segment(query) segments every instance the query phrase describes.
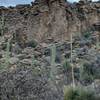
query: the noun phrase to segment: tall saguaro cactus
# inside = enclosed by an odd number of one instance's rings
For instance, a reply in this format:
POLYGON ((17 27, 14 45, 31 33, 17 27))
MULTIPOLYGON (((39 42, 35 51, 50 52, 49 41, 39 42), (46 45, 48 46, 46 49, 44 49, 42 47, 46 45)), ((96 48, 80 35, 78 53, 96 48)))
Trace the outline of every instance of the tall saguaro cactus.
POLYGON ((2 11, 2 14, 0 24, 0 31, 1 37, 4 33, 4 13, 2 11))
POLYGON ((9 65, 10 51, 10 47, 11 39, 8 39, 6 50, 5 61, 5 67, 7 68, 9 65))
POLYGON ((56 54, 56 47, 54 43, 53 46, 51 48, 51 71, 50 75, 51 73, 51 78, 54 79, 54 75, 56 70, 55 68, 55 64, 56 54))

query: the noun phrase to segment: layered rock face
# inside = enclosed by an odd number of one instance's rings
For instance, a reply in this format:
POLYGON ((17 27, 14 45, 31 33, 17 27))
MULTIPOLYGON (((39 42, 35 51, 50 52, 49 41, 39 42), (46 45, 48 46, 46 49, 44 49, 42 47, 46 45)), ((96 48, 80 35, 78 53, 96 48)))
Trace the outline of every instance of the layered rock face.
POLYGON ((89 31, 94 28, 94 23, 95 25, 98 21, 99 23, 100 13, 100 3, 98 2, 95 3, 91 2, 86 2, 80 1, 79 3, 75 3, 73 4, 69 3, 64 0, 37 0, 31 5, 18 5, 15 7, 3 8, 5 7, 0 7, 0 12, 1 18, 4 17, 4 21, 5 25, 4 24, 5 29, 4 30, 4 34, 12 34, 17 37, 21 37, 20 38, 22 41, 23 35, 26 35, 26 39, 24 40, 30 40, 34 38, 39 41, 41 42, 49 38, 57 41, 61 40, 65 40, 69 39, 70 34, 72 33, 75 35, 80 35, 80 33, 84 33, 85 31, 89 31))

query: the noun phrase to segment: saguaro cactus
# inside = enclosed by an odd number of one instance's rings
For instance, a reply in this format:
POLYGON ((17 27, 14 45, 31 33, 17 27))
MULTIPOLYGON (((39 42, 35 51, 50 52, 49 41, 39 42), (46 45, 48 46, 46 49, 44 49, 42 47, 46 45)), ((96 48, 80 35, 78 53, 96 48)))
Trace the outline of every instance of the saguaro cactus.
POLYGON ((2 14, 0 22, 0 34, 3 35, 4 33, 4 13, 2 11, 2 14))

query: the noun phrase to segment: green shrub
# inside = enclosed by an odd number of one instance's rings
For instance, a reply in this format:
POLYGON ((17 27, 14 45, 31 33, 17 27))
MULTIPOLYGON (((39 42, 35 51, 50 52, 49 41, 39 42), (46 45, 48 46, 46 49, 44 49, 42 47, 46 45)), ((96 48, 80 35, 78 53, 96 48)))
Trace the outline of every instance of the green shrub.
POLYGON ((97 100, 94 94, 95 93, 88 90, 81 88, 75 87, 77 88, 73 88, 69 86, 68 87, 64 87, 64 100, 97 100))
POLYGON ((35 40, 32 40, 28 42, 27 45, 29 47, 35 48, 38 44, 35 40))
POLYGON ((81 78, 82 83, 86 85, 91 84, 93 80, 93 76, 90 75, 86 73, 83 73, 82 80, 81 78))
POLYGON ((91 64, 92 63, 86 62, 82 65, 84 66, 80 66, 83 68, 80 68, 80 77, 81 75, 80 79, 82 82, 82 83, 86 84, 86 85, 91 83, 92 82, 94 78, 93 74, 93 70, 91 64))
POLYGON ((74 75, 75 79, 79 80, 80 76, 80 72, 79 68, 74 68, 74 75))
POLYGON ((71 66, 69 61, 65 59, 63 63, 63 66, 64 70, 68 71, 69 70, 71 69, 71 66))
POLYGON ((88 38, 92 35, 91 34, 90 32, 85 32, 84 34, 83 32, 83 37, 88 38))

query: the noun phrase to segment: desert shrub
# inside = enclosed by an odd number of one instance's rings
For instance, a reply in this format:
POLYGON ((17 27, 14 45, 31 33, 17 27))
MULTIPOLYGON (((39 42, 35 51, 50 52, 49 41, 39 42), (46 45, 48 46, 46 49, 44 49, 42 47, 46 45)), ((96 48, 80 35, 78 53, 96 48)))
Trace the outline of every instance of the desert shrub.
POLYGON ((66 58, 63 63, 63 67, 65 71, 66 70, 67 71, 71 69, 71 67, 70 63, 66 58))
POLYGON ((3 65, 0 61, 0 72, 2 70, 4 66, 3 65))
POLYGON ((32 40, 28 42, 27 45, 29 47, 35 48, 36 47, 38 43, 34 40, 32 40))
POLYGON ((92 68, 91 63, 87 62, 83 64, 83 71, 89 74, 93 74, 93 72, 92 68))
POLYGON ((100 79, 100 69, 99 65, 95 65, 94 67, 93 65, 93 77, 96 79, 100 79))
POLYGON ((91 63, 87 62, 85 62, 82 67, 81 69, 80 67, 80 77, 81 75, 80 79, 82 82, 83 83, 86 85, 91 83, 92 82, 94 78, 93 73, 93 69, 91 65, 91 63))
POLYGON ((100 79, 100 70, 99 65, 99 61, 98 58, 95 62, 95 60, 92 62, 87 61, 85 62, 84 63, 81 67, 80 70, 80 77, 81 75, 80 79, 82 82, 83 83, 87 84, 91 83, 94 79, 100 79))
POLYGON ((84 32, 83 35, 83 37, 88 38, 91 36, 91 32, 84 32))
POLYGON ((92 92, 88 90, 81 88, 75 87, 77 88, 73 88, 69 86, 68 87, 64 87, 64 100, 96 100, 96 98, 93 91, 92 92))
POLYGON ((93 79, 94 78, 90 75, 86 73, 83 73, 83 75, 81 79, 82 84, 87 85, 92 83, 93 79))
POLYGON ((75 79, 79 80, 80 76, 80 72, 79 68, 74 68, 74 75, 75 79))

